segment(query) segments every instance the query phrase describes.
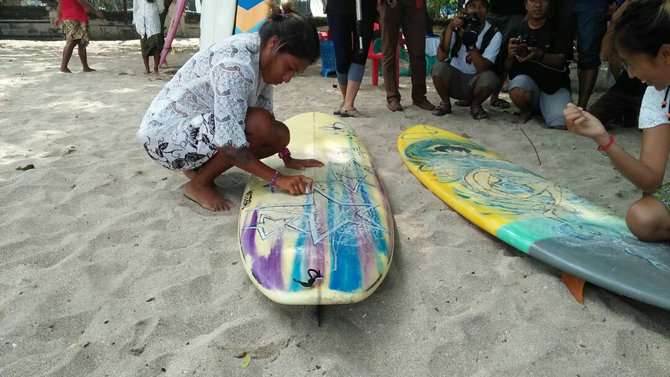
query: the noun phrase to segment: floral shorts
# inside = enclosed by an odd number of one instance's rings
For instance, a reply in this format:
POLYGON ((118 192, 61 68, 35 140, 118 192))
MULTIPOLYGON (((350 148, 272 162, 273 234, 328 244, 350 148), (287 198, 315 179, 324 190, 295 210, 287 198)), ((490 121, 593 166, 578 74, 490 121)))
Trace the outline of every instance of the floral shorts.
POLYGON ((652 195, 659 199, 659 200, 665 207, 667 209, 670 211, 670 183, 667 183, 663 185, 655 192, 652 195))
POLYGON ((215 129, 214 114, 205 114, 193 118, 191 122, 184 127, 178 127, 175 131, 160 138, 154 138, 148 137, 144 144, 144 148, 151 158, 166 168, 174 170, 192 170, 201 166, 217 153, 216 147, 212 142, 215 129))
POLYGON ((62 27, 64 36, 67 41, 78 40, 79 47, 85 47, 88 45, 90 37, 89 36, 89 26, 88 22, 83 22, 72 20, 62 20, 62 27))

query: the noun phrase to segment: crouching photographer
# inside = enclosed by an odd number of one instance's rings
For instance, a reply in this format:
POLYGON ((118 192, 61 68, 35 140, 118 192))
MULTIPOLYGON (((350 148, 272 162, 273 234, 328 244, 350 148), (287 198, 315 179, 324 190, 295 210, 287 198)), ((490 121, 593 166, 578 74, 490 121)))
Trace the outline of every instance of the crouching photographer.
POLYGON ((571 100, 570 79, 566 59, 572 46, 569 34, 561 31, 558 27, 548 16, 551 5, 551 0, 525 0, 527 12, 526 16, 520 25, 509 33, 511 37, 507 43, 507 56, 505 62, 505 69, 509 72, 510 82, 508 86, 510 98, 521 112, 515 123, 525 123, 532 118, 533 114, 541 113, 548 127, 565 129, 566 122, 563 116, 563 110, 571 100))
POLYGON ((502 42, 502 34, 494 27, 485 21, 489 8, 489 2, 485 0, 468 0, 465 5, 465 14, 457 15, 444 30, 442 34, 437 54, 438 62, 430 69, 435 88, 441 98, 441 102, 432 113, 440 116, 451 113, 451 97, 460 100, 470 103, 472 118, 477 119, 483 119, 488 117, 488 113, 482 108, 482 104, 496 89, 500 84, 500 79, 493 70, 502 42))

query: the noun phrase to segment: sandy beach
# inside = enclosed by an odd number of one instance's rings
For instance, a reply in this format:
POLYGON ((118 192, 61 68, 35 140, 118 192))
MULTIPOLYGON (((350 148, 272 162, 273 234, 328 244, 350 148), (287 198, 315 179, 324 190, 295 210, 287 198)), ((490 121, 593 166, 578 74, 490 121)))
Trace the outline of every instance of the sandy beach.
MULTIPOLYGON (((144 75, 138 41, 92 41, 88 48, 89 63, 98 72, 82 74, 76 51, 69 65, 74 74, 58 73, 64 41, 0 41, 0 199, 0 376, 567 376, 669 376, 670 370, 670 313, 587 284, 584 305, 577 303, 562 283, 559 271, 519 252, 471 224, 421 185, 400 160, 395 143, 399 132, 415 124, 430 124, 461 134, 544 177, 624 216, 629 205, 642 193, 619 174, 589 139, 542 127, 536 119, 520 127, 511 123, 513 110, 490 109, 491 119, 473 121, 467 108, 454 107, 454 114, 439 118, 411 105, 409 77, 401 77, 403 113, 388 112, 383 87, 371 87, 369 65, 356 105, 369 118, 347 120, 365 142, 387 190, 396 225, 394 262, 378 292, 359 304, 323 307, 319 327, 315 307, 275 305, 254 287, 241 266, 237 234, 237 208, 227 213, 210 213, 181 195, 185 176, 160 167, 148 157, 134 134, 150 102, 179 66, 197 51, 197 40, 176 40, 177 53, 168 57, 169 66, 160 77, 144 75), (243 353, 252 357, 245 368, 243 353), (34 169, 16 170, 32 163, 34 169), (537 149, 538 158, 523 129, 537 149)), ((331 113, 340 101, 334 78, 321 78, 318 63, 288 84, 275 87, 275 115, 279 120, 310 111, 331 113)), ((236 168, 217 179, 218 190, 239 205, 248 175, 236 168)), ((613 131, 619 144, 635 155, 639 154, 640 131, 618 128, 613 131)), ((428 99, 437 104, 438 98, 429 80, 428 99)))

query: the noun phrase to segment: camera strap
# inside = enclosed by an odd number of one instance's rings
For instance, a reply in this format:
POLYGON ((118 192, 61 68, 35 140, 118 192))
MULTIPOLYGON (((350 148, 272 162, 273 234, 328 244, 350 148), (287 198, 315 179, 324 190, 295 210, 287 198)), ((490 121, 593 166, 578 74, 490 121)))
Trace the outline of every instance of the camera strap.
MULTIPOLYGON (((498 28, 492 25, 485 33, 482 38, 482 43, 479 49, 482 53, 486 50, 492 39, 498 31, 498 28)), ((462 39, 458 33, 454 33, 455 41, 454 45, 451 50, 450 56, 452 60, 457 57, 460 50, 463 45, 462 39)))

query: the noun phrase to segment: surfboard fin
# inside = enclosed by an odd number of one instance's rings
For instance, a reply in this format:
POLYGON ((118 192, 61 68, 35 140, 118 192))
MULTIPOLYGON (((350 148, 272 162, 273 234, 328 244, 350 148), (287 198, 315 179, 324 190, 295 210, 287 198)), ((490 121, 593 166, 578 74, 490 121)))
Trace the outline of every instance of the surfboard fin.
POLYGON ((562 278, 564 283, 567 287, 570 292, 578 303, 582 304, 584 303, 583 292, 585 281, 582 279, 573 275, 569 274, 565 272, 562 272, 562 278))

